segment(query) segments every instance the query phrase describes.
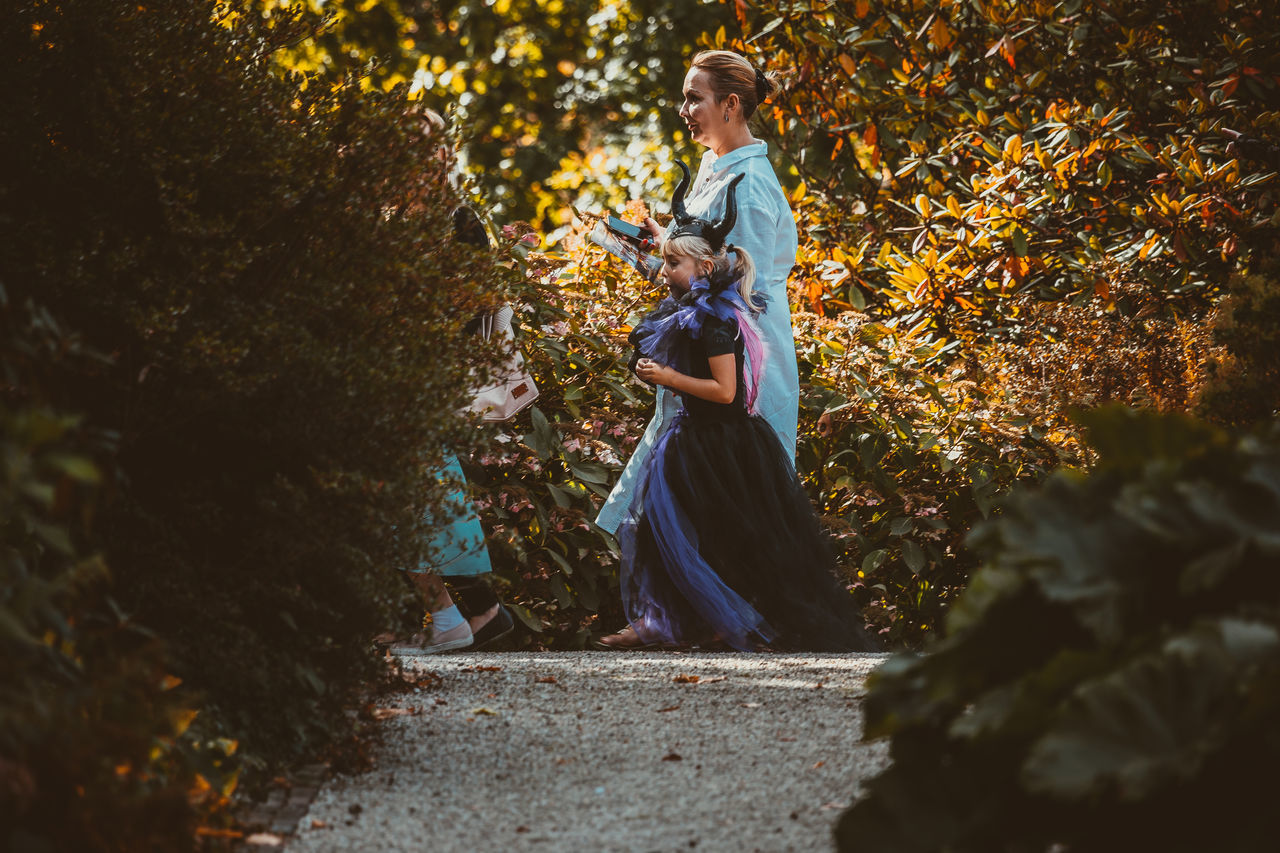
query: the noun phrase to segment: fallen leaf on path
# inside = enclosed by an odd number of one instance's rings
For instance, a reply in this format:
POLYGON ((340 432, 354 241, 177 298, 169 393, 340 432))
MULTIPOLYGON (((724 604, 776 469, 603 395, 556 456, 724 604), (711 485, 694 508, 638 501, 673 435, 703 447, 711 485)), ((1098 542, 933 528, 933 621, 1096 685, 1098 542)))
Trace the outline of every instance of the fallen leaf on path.
POLYGON ((496 672, 501 671, 502 667, 500 666, 477 666, 473 669, 478 672, 496 672))
POLYGON ((326 828, 329 826, 325 821, 317 819, 313 819, 311 823, 311 829, 319 829, 326 828))
POLYGON ((238 830, 230 829, 223 829, 201 826, 196 829, 197 836, 223 838, 233 838, 238 839, 244 837, 244 833, 238 830))
POLYGON ((699 675, 680 674, 673 678, 673 682, 678 683, 697 683, 701 680, 699 675))
POLYGON ((659 713, 669 712, 677 710, 682 706, 678 704, 667 707, 659 709, 658 710, 659 713))
POLYGON ((746 703, 740 703, 740 707, 747 708, 757 708, 761 707, 761 703, 751 702, 746 703))
POLYGON ((415 707, 407 708, 376 708, 372 710, 372 715, 375 720, 381 720, 397 716, 416 715, 419 710, 415 707))
POLYGON ((548 675, 540 678, 536 679, 536 683, 548 683, 553 684, 558 683, 556 677, 548 675))
POLYGON ((846 807, 846 805, 841 803, 835 802, 830 802, 823 804, 820 808, 824 810, 838 809, 842 809, 846 807))
POLYGON ((811 769, 817 769, 821 767, 825 764, 825 760, 820 760, 814 764, 811 769))
POLYGON ((516 827, 515 832, 520 833, 526 833, 530 831, 529 827, 522 825, 516 827))
POLYGON ((660 760, 664 761, 682 761, 684 757, 674 752, 672 752, 665 756, 660 760))
POLYGON ((256 833, 249 836, 244 840, 246 844, 275 847, 279 847, 283 845, 284 840, 282 836, 276 835, 269 833, 256 833))
POLYGON ((480 707, 473 710, 471 713, 475 715, 479 715, 494 716, 498 715, 498 712, 486 707, 480 707))

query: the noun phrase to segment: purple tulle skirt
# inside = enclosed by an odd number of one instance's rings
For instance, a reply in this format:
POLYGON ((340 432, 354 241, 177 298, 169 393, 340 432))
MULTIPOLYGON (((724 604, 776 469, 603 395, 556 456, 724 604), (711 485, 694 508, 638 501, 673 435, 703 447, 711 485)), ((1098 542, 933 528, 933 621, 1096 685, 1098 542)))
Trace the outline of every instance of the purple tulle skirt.
POLYGON ((631 507, 618 532, 623 557, 621 585, 624 608, 629 622, 646 642, 723 642, 743 651, 763 646, 810 651, 870 651, 876 648, 848 594, 835 577, 833 559, 811 505, 775 433, 762 418, 726 408, 723 417, 680 412, 648 456, 631 507))

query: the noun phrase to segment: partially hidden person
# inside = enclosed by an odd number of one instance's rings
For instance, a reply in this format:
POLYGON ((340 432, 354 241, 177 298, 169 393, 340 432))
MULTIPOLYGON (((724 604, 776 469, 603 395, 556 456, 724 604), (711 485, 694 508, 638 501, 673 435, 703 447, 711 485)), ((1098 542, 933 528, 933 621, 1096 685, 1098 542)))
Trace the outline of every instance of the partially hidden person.
MULTIPOLYGON (((448 521, 428 519, 434 530, 426 550, 433 558, 409 570, 412 580, 427 602, 428 612, 423 632, 405 641, 390 644, 390 653, 400 656, 417 656, 470 648, 480 649, 496 643, 514 630, 513 616, 501 603, 488 580, 492 570, 483 529, 473 503, 469 498, 467 482, 457 456, 449 453, 442 468, 434 475, 449 491, 444 506, 454 516, 448 521)), ((454 237, 458 243, 486 250, 492 248, 487 232, 475 211, 464 205, 454 209, 451 214, 454 237)), ((434 111, 422 110, 428 138, 444 134, 444 120, 434 111)), ((451 149, 442 145, 436 151, 452 160, 451 149)), ((468 327, 480 325, 475 319, 468 327)))

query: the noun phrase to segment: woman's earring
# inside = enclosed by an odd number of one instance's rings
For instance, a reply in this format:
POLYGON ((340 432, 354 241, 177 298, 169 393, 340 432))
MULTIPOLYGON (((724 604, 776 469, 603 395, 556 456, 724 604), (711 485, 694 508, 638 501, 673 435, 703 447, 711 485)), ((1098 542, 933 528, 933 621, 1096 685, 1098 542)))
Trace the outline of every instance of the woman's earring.
POLYGON ((730 119, 729 112, 727 109, 724 114, 724 119, 725 123, 728 123, 730 119))

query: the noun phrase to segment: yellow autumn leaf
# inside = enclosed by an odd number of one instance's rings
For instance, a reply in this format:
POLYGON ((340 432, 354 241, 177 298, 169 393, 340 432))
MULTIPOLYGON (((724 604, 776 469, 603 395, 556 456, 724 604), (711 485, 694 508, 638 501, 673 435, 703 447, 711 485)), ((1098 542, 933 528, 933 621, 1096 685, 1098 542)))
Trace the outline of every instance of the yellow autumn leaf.
POLYGON ((1016 135, 1011 135, 1006 141, 1003 150, 1006 159, 1013 163, 1017 163, 1021 161, 1022 157, 1022 144, 1020 136, 1016 135))
POLYGON ((1160 238, 1160 234, 1152 234, 1139 251, 1139 260, 1145 260, 1160 238))

